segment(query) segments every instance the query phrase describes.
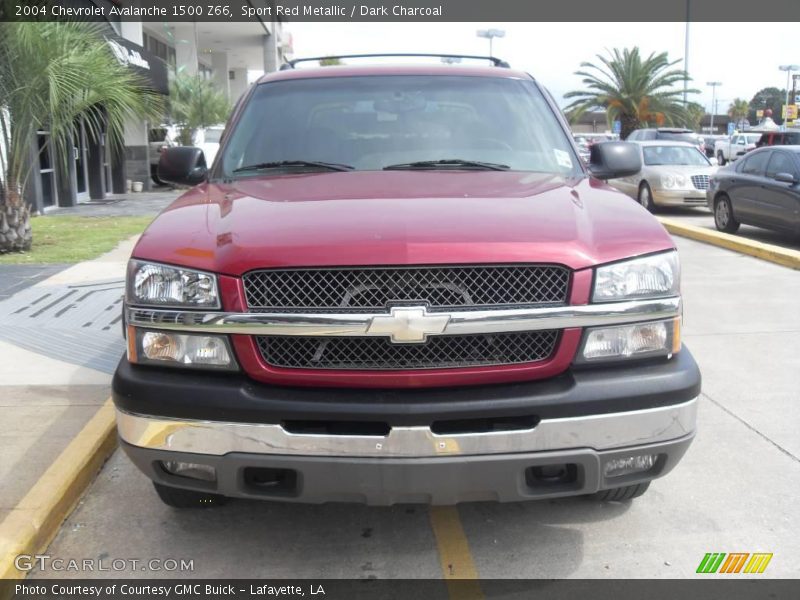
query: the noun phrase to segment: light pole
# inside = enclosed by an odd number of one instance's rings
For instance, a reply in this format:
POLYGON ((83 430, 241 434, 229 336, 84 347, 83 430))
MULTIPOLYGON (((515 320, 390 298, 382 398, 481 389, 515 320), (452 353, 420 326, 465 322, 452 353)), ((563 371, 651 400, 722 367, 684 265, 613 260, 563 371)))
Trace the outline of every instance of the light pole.
POLYGON ((707 83, 707 85, 712 87, 712 98, 711 109, 710 128, 710 132, 713 136, 714 132, 714 118, 716 110, 716 97, 715 95, 717 87, 723 84, 717 81, 712 81, 707 83))
POLYGON ((489 40, 489 56, 493 58, 493 38, 501 38, 505 37, 505 31, 498 29, 487 29, 485 30, 479 30, 476 32, 478 37, 485 38, 489 40))
MULTIPOLYGON (((780 65, 779 70, 787 72, 787 82, 786 87, 785 106, 788 107, 783 110, 788 112, 789 98, 789 87, 791 79, 791 75, 792 71, 800 71, 800 66, 793 64, 788 65, 780 65)), ((786 118, 782 114, 782 116, 784 122, 783 126, 785 129, 785 124, 786 118)))

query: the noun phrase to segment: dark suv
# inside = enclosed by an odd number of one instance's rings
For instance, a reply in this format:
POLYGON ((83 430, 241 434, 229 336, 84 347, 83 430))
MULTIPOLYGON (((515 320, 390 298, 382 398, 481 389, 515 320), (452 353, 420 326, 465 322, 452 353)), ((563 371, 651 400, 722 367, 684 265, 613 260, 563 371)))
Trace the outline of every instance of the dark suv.
POLYGON ((646 128, 633 130, 625 141, 637 141, 664 140, 688 142, 698 147, 700 151, 705 153, 705 143, 703 137, 689 129, 681 128, 646 128))

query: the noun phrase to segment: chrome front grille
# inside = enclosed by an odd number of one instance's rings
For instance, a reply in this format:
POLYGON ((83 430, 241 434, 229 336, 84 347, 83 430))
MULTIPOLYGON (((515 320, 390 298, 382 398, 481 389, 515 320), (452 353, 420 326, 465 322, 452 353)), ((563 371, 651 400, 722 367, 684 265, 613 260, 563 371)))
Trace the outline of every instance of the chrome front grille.
POLYGON ((316 269, 276 269, 253 271, 244 275, 243 280, 248 308, 252 311, 274 311, 329 310, 368 311, 383 310, 395 303, 427 305, 430 310, 461 308, 483 308, 566 303, 569 284, 569 270, 563 267, 550 265, 492 265, 486 266, 344 268, 316 269))
POLYGON ((691 180, 694 187, 699 190, 707 190, 709 186, 709 182, 710 178, 708 175, 695 175, 691 176, 691 180))
POLYGON ((278 336, 257 336, 256 340, 262 359, 271 366, 288 368, 354 370, 387 370, 432 369, 508 365, 541 361, 551 357, 555 349, 559 332, 555 330, 493 334, 432 336, 424 344, 395 344, 384 338, 357 337, 347 338, 331 337, 321 338, 278 336))

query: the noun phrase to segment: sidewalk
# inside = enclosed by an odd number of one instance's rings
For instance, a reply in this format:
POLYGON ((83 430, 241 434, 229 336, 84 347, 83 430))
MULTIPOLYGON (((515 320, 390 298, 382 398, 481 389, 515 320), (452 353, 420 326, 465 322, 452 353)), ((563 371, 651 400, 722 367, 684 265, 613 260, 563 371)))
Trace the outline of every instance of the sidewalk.
MULTIPOLYGON (((136 237, 122 243, 114 250, 96 259, 74 265, 28 287, 0 300, 0 420, 4 425, 0 435, 0 523, 27 492, 108 397, 113 370, 124 349, 120 326, 123 285, 126 264, 135 241, 136 237)), ((17 281, 17 289, 31 282, 17 281)))

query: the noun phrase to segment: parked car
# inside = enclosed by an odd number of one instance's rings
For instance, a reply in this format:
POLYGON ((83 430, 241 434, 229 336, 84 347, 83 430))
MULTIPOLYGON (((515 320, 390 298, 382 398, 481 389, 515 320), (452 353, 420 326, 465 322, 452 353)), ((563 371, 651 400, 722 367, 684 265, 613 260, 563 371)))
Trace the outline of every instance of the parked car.
POLYGON ((690 129, 680 128, 646 128, 634 130, 628 137, 626 141, 654 141, 659 140, 680 141, 689 143, 697 147, 699 151, 705 153, 705 147, 704 138, 690 129))
POLYGON ((715 158, 715 144, 719 141, 728 139, 730 136, 725 135, 709 134, 703 134, 704 147, 705 153, 708 158, 715 158))
POLYGON ((582 160, 587 163, 590 161, 590 150, 591 144, 586 136, 577 134, 573 135, 579 155, 582 160))
POLYGON ((678 259, 673 240, 654 217, 599 180, 629 176, 641 170, 639 149, 633 144, 610 142, 592 145, 590 165, 579 161, 566 121, 548 92, 528 74, 507 67, 402 65, 294 69, 294 60, 284 70, 263 76, 238 104, 210 171, 201 148, 176 147, 163 152, 158 172, 163 180, 194 187, 154 219, 132 250, 124 309, 128 348, 117 369, 112 386, 122 447, 172 507, 210 506, 230 496, 296 502, 350 501, 377 504, 412 502, 514 501, 589 494, 608 501, 634 498, 677 464, 693 438, 701 374, 680 338, 681 303, 678 259))
POLYGON ((759 138, 755 145, 756 147, 780 145, 800 145, 800 130, 788 130, 786 131, 773 131, 761 133, 759 138))
POLYGON ((195 139, 195 144, 203 150, 206 161, 209 166, 213 163, 219 148, 221 138, 225 128, 224 124, 198 130, 195 139))
POLYGON ((718 141, 714 145, 714 153, 720 166, 724 166, 727 162, 736 160, 754 148, 761 135, 758 133, 742 133, 733 135, 728 138, 718 141))
POLYGON ((702 206, 706 204, 705 192, 708 187, 710 179, 718 167, 693 145, 685 142, 653 141, 637 142, 642 158, 642 168, 639 173, 623 178, 610 180, 609 184, 636 200, 651 212, 655 212, 658 206, 702 206))
POLYGON ((150 128, 148 132, 149 154, 149 158, 151 178, 158 186, 163 183, 158 179, 157 168, 161 152, 165 149, 177 145, 176 138, 176 132, 173 126, 163 124, 156 127, 150 128))
POLYGON ((713 211, 716 229, 728 233, 736 233, 741 223, 800 235, 800 145, 775 147, 764 147, 751 151, 742 159, 720 170, 712 179, 707 194, 708 207, 713 211))

